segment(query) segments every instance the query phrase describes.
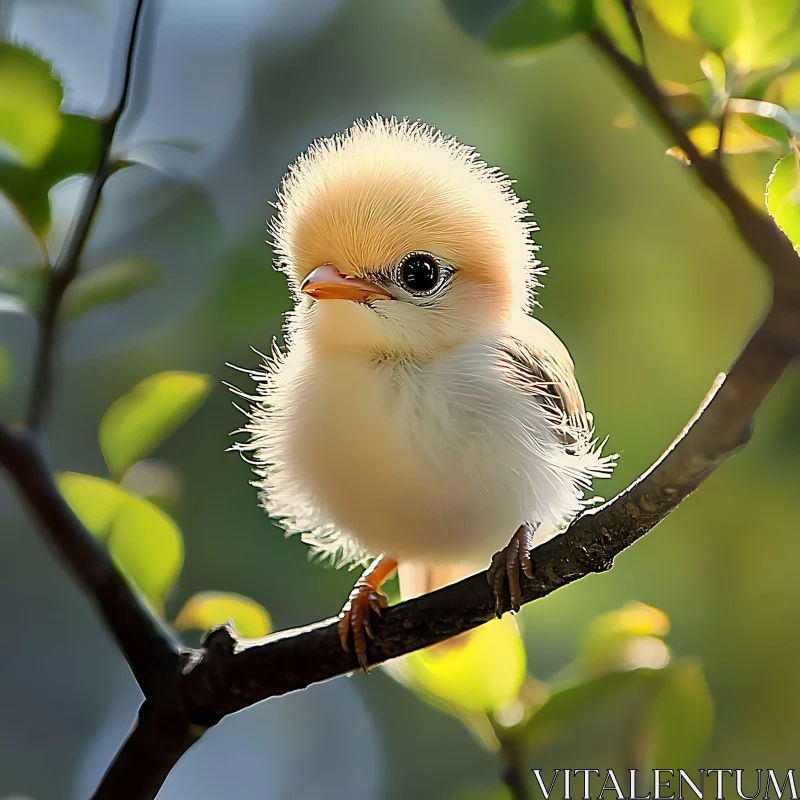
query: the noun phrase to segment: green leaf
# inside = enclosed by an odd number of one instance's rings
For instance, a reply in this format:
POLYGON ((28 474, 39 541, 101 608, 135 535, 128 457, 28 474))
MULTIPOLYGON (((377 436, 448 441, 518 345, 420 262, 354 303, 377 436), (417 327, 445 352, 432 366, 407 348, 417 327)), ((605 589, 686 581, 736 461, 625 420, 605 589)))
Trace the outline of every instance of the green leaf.
POLYGON ((62 120, 59 110, 63 97, 63 88, 59 79, 53 74, 51 65, 27 48, 7 42, 0 42, 0 142, 4 143, 22 165, 34 167, 42 162, 55 142, 61 128, 62 120))
POLYGON ((158 283, 161 276, 159 268, 152 260, 144 258, 127 258, 91 270, 81 275, 71 284, 64 297, 64 309, 68 318, 75 319, 98 306, 121 301, 147 287, 158 283))
POLYGON ((483 40, 493 49, 507 53, 525 53, 559 41, 580 31, 589 29, 594 23, 593 0, 502 0, 498 2, 487 2, 483 0, 445 0, 445 5, 452 16, 468 33, 483 40))
POLYGON ((0 344, 0 393, 4 390, 8 384, 12 373, 12 361, 7 349, 0 344))
POLYGON ((0 268, 0 314, 4 311, 12 311, 24 313, 36 313, 40 310, 44 297, 47 273, 45 269, 38 267, 0 268))
POLYGON ((731 45, 738 35, 742 22, 742 9, 740 0, 701 0, 695 3, 690 19, 691 27, 701 41, 712 51, 720 53, 731 45))
POLYGON ((210 391, 209 376, 188 372, 162 372, 143 380, 129 393, 112 404, 101 421, 99 431, 100 446, 112 476, 118 478, 135 462, 145 457, 198 409, 210 391))
POLYGON ((108 548, 115 565, 142 593, 159 612, 182 567, 184 558, 183 540, 179 528, 167 514, 148 501, 134 496, 129 496, 121 505, 113 522, 108 540, 108 548))
POLYGON ((177 630, 195 629, 205 631, 232 621, 237 631, 244 637, 255 638, 267 635, 272 629, 271 618, 265 609, 253 600, 238 594, 218 592, 201 592, 190 598, 177 616, 174 625, 177 630))
POLYGON ((741 32, 732 48, 732 53, 739 64, 747 68, 760 68, 772 65, 797 53, 800 42, 800 21, 797 17, 798 11, 798 0, 740 0, 743 8, 741 32))
POLYGON ((51 221, 49 191, 54 185, 73 175, 92 173, 98 165, 102 150, 100 125, 95 119, 74 115, 61 115, 62 123, 57 140, 43 162, 34 168, 27 168, 11 162, 0 160, 0 190, 9 200, 21 217, 36 235, 43 238, 49 230, 51 221))
POLYGON ((523 734, 527 747, 538 748, 552 742, 585 713, 613 699, 617 693, 650 683, 659 679, 660 672, 648 669, 637 669, 623 672, 611 672, 582 681, 556 686, 545 702, 538 708, 525 724, 523 734))
POLYGON ((66 472, 56 476, 59 490, 80 520, 95 537, 107 543, 111 556, 118 568, 159 611, 183 564, 183 543, 180 531, 172 519, 160 509, 148 501, 129 493, 111 481, 83 474, 66 472))
POLYGON ((673 37, 690 41, 694 36, 690 22, 693 10, 693 0, 646 0, 648 9, 661 28, 673 37))
POLYGON ((654 766, 690 764, 700 753, 709 739, 713 725, 713 702, 701 668, 697 663, 684 662, 665 671, 665 681, 655 698, 649 713, 643 736, 648 754, 648 762, 654 766))
POLYGON ((58 475, 57 480, 59 489, 69 505, 87 529, 98 539, 106 540, 123 504, 129 500, 131 496, 116 484, 107 480, 83 474, 66 472, 58 475))
POLYGON ((485 38, 488 45, 498 51, 508 53, 527 53, 547 45, 553 44, 592 27, 594 18, 591 0, 524 0, 519 5, 500 19, 491 29, 485 38))
POLYGON ((457 714, 467 712, 495 712, 517 698, 526 674, 526 658, 523 644, 513 618, 505 617, 500 620, 494 620, 456 639, 409 655, 389 673, 427 696, 434 702, 457 714))
POLYGON ((768 180, 766 192, 766 202, 768 210, 777 224, 790 240, 796 249, 800 249, 800 173, 795 154, 791 153, 777 162, 768 180))

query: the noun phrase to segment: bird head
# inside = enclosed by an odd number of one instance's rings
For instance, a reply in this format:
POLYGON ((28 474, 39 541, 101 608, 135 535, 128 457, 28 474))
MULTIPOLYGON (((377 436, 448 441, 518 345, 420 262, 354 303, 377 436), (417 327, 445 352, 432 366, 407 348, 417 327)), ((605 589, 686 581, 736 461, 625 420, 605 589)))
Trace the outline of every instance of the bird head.
POLYGON ((281 185, 271 228, 278 267, 287 275, 297 301, 293 319, 321 350, 364 350, 387 357, 425 358, 457 345, 530 307, 540 271, 525 204, 517 198, 506 175, 482 162, 476 151, 424 124, 376 117, 333 137, 316 141, 290 168, 281 185))

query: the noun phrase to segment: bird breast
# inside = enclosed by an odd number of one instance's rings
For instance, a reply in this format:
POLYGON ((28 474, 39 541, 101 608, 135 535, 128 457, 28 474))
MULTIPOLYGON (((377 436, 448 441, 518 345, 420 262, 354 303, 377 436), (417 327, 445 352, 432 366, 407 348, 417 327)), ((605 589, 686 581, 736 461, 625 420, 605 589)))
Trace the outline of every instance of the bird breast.
POLYGON ((266 508, 316 549, 386 555, 430 564, 463 561, 485 562, 506 544, 521 522, 558 521, 580 509, 582 491, 574 479, 580 467, 564 449, 538 399, 520 392, 504 375, 493 336, 459 347, 440 359, 424 364, 373 358, 364 353, 315 356, 297 345, 277 366, 266 392, 263 416, 256 419, 254 447, 264 478, 262 485, 266 508))

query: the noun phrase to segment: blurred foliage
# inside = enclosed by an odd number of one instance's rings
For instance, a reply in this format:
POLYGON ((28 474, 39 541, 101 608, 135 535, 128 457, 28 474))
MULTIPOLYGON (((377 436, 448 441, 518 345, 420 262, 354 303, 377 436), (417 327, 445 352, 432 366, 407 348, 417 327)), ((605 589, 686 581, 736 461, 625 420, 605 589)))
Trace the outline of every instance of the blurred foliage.
POLYGON ((663 640, 669 629, 669 620, 664 611, 636 602, 598 617, 589 625, 580 642, 576 659, 548 682, 527 674, 524 648, 513 617, 496 620, 460 637, 388 664, 384 668, 401 683, 419 692, 427 701, 462 720, 491 749, 505 749, 525 756, 525 763, 536 763, 535 753, 570 733, 593 709, 607 707, 621 694, 636 692, 636 725, 628 747, 635 765, 648 768, 691 763, 704 748, 713 726, 713 705, 701 666, 692 659, 676 658, 663 640))
MULTIPOLYGON (((794 229, 790 220, 798 213, 799 200, 797 166, 798 151, 793 138, 800 133, 800 119, 791 111, 800 98, 800 53, 800 8, 796 0, 648 0, 647 9, 665 33, 706 49, 699 62, 704 79, 690 86, 664 78, 665 94, 678 118, 684 118, 691 107, 690 137, 704 157, 720 150, 733 155, 769 150, 789 161, 775 166, 775 189, 780 199, 769 202, 769 213, 781 215, 783 229, 798 247, 800 232, 794 229)), ((529 0, 501 9, 502 4, 477 4, 471 0, 443 0, 454 18, 470 33, 478 37, 494 50, 509 55, 527 53, 581 33, 602 29, 625 56, 638 64, 642 57, 622 0, 529 0)), ((672 147, 666 152, 684 162, 688 160, 680 148, 672 147)), ((743 187, 755 200, 758 189, 743 187)))

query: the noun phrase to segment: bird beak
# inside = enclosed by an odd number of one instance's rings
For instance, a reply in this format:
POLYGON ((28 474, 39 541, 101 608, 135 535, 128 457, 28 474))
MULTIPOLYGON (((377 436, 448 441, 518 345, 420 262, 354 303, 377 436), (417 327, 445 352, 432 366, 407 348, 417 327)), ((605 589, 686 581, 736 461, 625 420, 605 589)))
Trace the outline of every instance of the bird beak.
POLYGON ((337 268, 330 264, 324 264, 315 269, 305 278, 300 287, 301 292, 310 296, 316 300, 333 299, 340 299, 363 303, 376 298, 385 299, 392 299, 392 295, 380 286, 364 279, 343 274, 337 268))

